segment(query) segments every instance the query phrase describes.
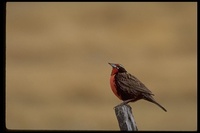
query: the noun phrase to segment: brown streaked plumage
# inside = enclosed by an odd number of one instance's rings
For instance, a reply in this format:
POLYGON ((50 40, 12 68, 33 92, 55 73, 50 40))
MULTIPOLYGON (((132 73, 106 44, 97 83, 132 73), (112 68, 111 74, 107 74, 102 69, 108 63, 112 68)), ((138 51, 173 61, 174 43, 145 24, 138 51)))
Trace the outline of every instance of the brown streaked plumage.
POLYGON ((153 97, 154 94, 140 81, 134 76, 127 72, 124 67, 120 64, 109 63, 112 67, 111 77, 110 78, 110 82, 111 88, 115 95, 121 100, 123 100, 123 103, 121 104, 126 104, 130 102, 134 102, 138 100, 143 99, 153 103, 157 105, 165 111, 167 111, 165 108, 158 103, 157 103, 153 97))

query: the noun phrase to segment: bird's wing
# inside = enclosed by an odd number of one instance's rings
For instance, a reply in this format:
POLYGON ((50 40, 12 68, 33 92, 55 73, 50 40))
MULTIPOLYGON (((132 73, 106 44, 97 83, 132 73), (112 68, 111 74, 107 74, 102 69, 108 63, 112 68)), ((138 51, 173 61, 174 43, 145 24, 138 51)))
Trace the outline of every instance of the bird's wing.
POLYGON ((142 93, 153 95, 154 95, 144 84, 135 77, 132 75, 126 72, 127 73, 119 73, 115 76, 116 80, 116 83, 122 91, 129 93, 135 94, 142 93))

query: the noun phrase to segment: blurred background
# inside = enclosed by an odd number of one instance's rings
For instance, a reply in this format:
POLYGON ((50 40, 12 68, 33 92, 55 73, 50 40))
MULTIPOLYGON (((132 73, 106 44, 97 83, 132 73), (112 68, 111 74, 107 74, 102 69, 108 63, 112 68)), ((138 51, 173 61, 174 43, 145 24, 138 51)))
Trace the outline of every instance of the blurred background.
POLYGON ((74 2, 59 3, 27 2, 8 2, 6 14, 6 128, 11 129, 80 130, 119 130, 117 119, 113 107, 122 102, 113 94, 110 88, 109 79, 111 71, 111 67, 108 62, 123 64, 128 71, 142 81, 155 95, 155 99, 169 111, 165 112, 155 105, 146 101, 142 100, 130 104, 139 130, 168 131, 172 131, 197 130, 197 2, 150 2, 130 2, 111 3, 97 2, 92 3, 88 2, 82 3, 74 2))

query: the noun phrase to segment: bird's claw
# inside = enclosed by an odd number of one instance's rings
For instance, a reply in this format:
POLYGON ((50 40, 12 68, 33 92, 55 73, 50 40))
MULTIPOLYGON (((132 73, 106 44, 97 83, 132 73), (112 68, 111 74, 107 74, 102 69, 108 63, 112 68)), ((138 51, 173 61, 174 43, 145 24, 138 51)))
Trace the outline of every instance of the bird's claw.
POLYGON ((129 103, 126 102, 123 102, 117 105, 112 109, 114 109, 119 106, 122 106, 129 103))

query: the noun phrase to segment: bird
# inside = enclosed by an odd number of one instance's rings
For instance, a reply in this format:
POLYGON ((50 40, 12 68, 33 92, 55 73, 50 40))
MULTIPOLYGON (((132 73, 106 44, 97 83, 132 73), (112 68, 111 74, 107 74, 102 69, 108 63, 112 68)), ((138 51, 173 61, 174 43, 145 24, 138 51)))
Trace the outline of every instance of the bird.
POLYGON ((127 72, 123 65, 114 63, 107 63, 112 66, 112 69, 110 79, 110 86, 113 92, 119 99, 123 101, 120 105, 128 104, 130 102, 135 102, 135 101, 143 99, 153 103, 157 105, 161 108, 166 112, 168 111, 153 98, 154 94, 138 79, 134 76, 127 72))

